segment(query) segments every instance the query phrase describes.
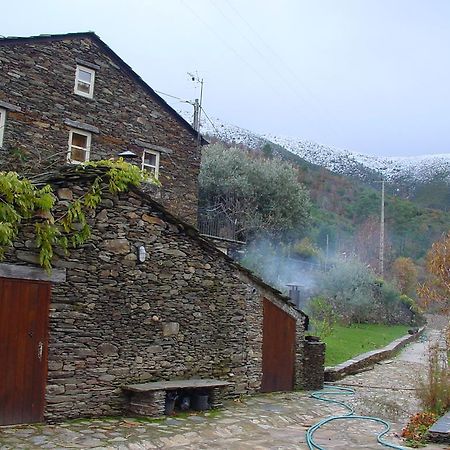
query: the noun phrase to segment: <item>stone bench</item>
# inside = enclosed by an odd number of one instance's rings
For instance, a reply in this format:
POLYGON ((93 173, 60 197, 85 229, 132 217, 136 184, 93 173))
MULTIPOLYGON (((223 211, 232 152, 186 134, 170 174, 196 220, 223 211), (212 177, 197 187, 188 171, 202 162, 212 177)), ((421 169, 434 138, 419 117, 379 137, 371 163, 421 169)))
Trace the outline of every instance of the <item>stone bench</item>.
POLYGON ((194 392, 198 392, 207 391, 212 408, 217 408, 222 406, 222 401, 225 395, 225 388, 233 384, 228 382, 214 379, 191 379, 187 380, 176 380, 152 382, 134 384, 122 386, 122 390, 126 393, 129 401, 128 407, 130 412, 139 416, 158 417, 165 415, 166 400, 168 393, 183 390, 194 392))

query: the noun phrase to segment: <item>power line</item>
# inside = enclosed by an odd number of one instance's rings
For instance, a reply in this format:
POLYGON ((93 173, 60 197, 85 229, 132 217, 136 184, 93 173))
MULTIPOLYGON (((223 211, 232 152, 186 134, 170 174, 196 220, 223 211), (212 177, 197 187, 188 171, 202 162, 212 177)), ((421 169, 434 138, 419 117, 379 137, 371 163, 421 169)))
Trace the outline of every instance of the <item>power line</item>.
POLYGON ((270 81, 263 77, 261 73, 250 64, 247 59, 240 55, 234 48, 205 21, 187 4, 183 0, 179 0, 184 7, 190 11, 190 13, 196 17, 198 21, 199 21, 230 50, 251 70, 268 86, 273 90, 276 95, 282 95, 276 86, 272 85, 270 81))
POLYGON ((180 101, 180 102, 192 104, 193 103, 189 101, 178 97, 173 95, 169 94, 156 90, 155 91, 155 92, 161 95, 163 95, 180 101))
POLYGON ((284 82, 291 85, 291 89, 304 100, 303 95, 298 91, 296 86, 292 84, 290 80, 285 77, 283 73, 279 71, 278 67, 272 62, 266 58, 266 57, 253 43, 241 30, 223 11, 214 1, 215 0, 210 0, 210 2, 215 9, 234 27, 241 36, 253 49, 257 53, 258 53, 262 60, 266 63, 270 70, 277 72, 279 76, 283 79, 284 82))
POLYGON ((294 73, 286 63, 285 60, 280 57, 277 53, 262 37, 246 19, 240 13, 238 9, 234 7, 232 3, 228 0, 225 0, 228 5, 236 14, 246 25, 250 30, 263 44, 281 63, 285 65, 295 80, 297 79, 297 74, 294 73))
POLYGON ((210 123, 217 134, 218 135, 219 135, 219 131, 218 130, 215 126, 214 124, 205 111, 203 107, 201 107, 201 109, 204 114, 210 123))
MULTIPOLYGON (((306 100, 305 96, 296 88, 299 82, 299 77, 290 67, 283 58, 279 56, 277 52, 271 47, 245 18, 241 15, 239 11, 229 0, 225 0, 230 8, 245 24, 248 28, 262 43, 287 71, 291 75, 292 79, 296 83, 295 85, 289 80, 278 69, 278 65, 271 62, 266 62, 266 57, 240 30, 223 12, 215 3, 211 0, 212 5, 220 12, 222 16, 226 18, 232 25, 251 46, 264 60, 270 67, 280 75, 283 80, 289 84, 294 92, 302 99, 306 100)), ((315 109, 319 116, 323 116, 328 123, 329 129, 334 134, 340 134, 332 124, 336 121, 330 112, 320 104, 320 102, 307 86, 303 85, 306 95, 309 96, 312 101, 307 101, 313 109, 315 109)))

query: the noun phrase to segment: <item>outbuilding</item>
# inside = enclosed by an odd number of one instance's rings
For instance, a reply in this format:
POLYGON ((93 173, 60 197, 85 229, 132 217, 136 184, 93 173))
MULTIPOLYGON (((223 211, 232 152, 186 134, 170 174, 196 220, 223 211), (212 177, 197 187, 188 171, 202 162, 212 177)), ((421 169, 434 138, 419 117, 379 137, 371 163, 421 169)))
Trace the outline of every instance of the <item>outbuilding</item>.
MULTIPOLYGON (((0 366, 2 382, 0 386, 0 425, 43 421, 56 421, 71 418, 124 414, 127 406, 122 386, 147 381, 200 379, 207 378, 229 382, 225 396, 259 392, 286 391, 296 388, 309 388, 307 372, 318 371, 323 381, 323 350, 312 363, 305 355, 305 330, 308 318, 280 293, 228 257, 199 235, 196 229, 177 218, 141 190, 134 189, 118 195, 107 194, 89 219, 92 234, 86 245, 54 258, 52 274, 48 274, 39 267, 33 244, 33 230, 25 229, 0 266, 0 366)), ((91 179, 88 167, 80 171, 79 166, 67 166, 49 177, 61 205, 85 193, 91 179)))

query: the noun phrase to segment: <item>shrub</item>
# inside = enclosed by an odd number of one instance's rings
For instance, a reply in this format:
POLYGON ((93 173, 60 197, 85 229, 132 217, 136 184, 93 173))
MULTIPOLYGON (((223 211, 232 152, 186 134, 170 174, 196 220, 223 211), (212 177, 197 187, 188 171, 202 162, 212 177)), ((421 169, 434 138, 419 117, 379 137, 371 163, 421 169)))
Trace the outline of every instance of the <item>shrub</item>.
POLYGON ((441 415, 450 409, 450 370, 448 366, 448 347, 444 353, 436 342, 429 345, 428 354, 428 370, 426 380, 419 380, 418 396, 422 403, 423 408, 428 411, 441 415))
POLYGON ((419 294, 425 307, 432 305, 438 305, 443 313, 450 313, 450 279, 449 275, 450 271, 450 230, 442 239, 434 243, 427 255, 426 262, 426 269, 428 273, 428 277, 425 283, 419 287, 419 294))
POLYGON ((335 267, 325 274, 319 282, 322 287, 318 294, 327 299, 336 315, 343 324, 362 323, 375 323, 416 325, 424 321, 414 301, 406 296, 402 296, 395 286, 375 277, 374 273, 367 267, 357 261, 346 261, 338 262, 335 267))
POLYGON ((414 295, 417 286, 418 276, 418 270, 416 266, 411 258, 403 257, 398 257, 394 262, 392 266, 392 274, 393 278, 401 293, 409 296, 414 295))
POLYGON ((421 412, 423 413, 418 413, 411 417, 406 427, 402 431, 402 437, 405 438, 407 445, 414 447, 420 447, 424 446, 427 441, 427 437, 429 428, 433 425, 437 418, 436 414, 432 412, 421 412))
POLYGON ((332 305, 328 302, 326 298, 322 297, 316 297, 311 299, 308 305, 308 313, 311 319, 311 323, 315 334, 319 336, 323 339, 330 335, 333 331, 334 326, 337 322, 337 317, 333 310, 332 305))
POLYGON ((318 256, 320 252, 316 245, 307 237, 305 237, 294 245, 293 250, 294 254, 302 258, 306 259, 310 259, 314 258, 318 256))
POLYGON ((321 281, 322 289, 321 293, 329 300, 333 308, 334 313, 338 316, 343 323, 359 323, 368 321, 373 308, 374 298, 372 286, 374 281, 374 277, 370 271, 360 263, 356 261, 345 261, 339 263, 331 270, 324 275, 321 281))

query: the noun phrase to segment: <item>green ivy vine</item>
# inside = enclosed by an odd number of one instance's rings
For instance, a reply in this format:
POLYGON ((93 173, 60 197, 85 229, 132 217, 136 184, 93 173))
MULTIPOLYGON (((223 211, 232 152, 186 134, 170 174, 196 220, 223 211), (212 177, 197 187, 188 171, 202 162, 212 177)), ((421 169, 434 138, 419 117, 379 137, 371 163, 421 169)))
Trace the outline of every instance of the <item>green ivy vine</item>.
POLYGON ((0 260, 4 259, 6 250, 13 246, 22 225, 33 222, 35 234, 35 245, 39 252, 39 263, 47 272, 51 272, 54 249, 58 247, 68 254, 70 248, 75 248, 85 243, 90 236, 91 232, 86 216, 89 211, 95 210, 102 200, 102 194, 106 191, 114 194, 128 190, 130 186, 138 186, 144 181, 149 181, 155 184, 160 184, 149 173, 141 171, 139 167, 125 162, 121 159, 116 161, 108 160, 90 162, 74 167, 74 171, 82 173, 91 169, 100 169, 85 194, 67 204, 66 210, 60 211, 55 211, 56 198, 52 186, 48 184, 40 188, 27 179, 14 172, 0 172, 0 260))

